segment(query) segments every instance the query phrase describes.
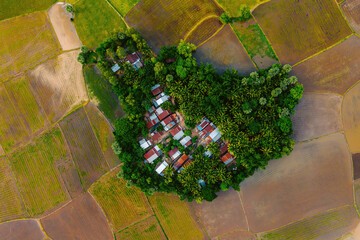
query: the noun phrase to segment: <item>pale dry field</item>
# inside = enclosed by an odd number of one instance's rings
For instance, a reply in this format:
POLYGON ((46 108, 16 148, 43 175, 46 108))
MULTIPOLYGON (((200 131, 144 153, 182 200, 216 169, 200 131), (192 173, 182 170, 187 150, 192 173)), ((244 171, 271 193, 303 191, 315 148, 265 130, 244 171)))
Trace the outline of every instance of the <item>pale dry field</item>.
POLYGON ((45 239, 47 238, 43 231, 42 230, 38 220, 34 220, 31 219, 27 220, 18 220, 1 224, 0 225, 0 239, 13 240, 19 240, 23 239, 30 240, 40 240, 45 239))
POLYGON ((359 34, 360 34, 360 0, 347 0, 340 4, 340 6, 349 23, 353 30, 359 34))

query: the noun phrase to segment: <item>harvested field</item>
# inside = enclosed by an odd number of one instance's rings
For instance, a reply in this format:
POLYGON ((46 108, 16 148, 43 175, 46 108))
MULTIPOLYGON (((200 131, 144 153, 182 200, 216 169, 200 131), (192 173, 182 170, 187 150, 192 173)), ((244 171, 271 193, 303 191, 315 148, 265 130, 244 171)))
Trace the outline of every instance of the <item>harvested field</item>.
POLYGON ((124 18, 128 12, 129 12, 131 8, 137 4, 140 0, 109 0, 109 1, 120 13, 124 18))
POLYGON ((112 86, 107 79, 102 78, 100 74, 100 70, 92 67, 84 67, 84 76, 88 92, 91 102, 95 104, 114 125, 116 119, 123 117, 125 113, 123 111, 119 100, 117 95, 112 91, 112 86), (97 70, 99 73, 98 75, 97 70))
POLYGON ((0 20, 10 18, 21 15, 27 14, 32 12, 45 10, 51 6, 52 4, 56 2, 56 0, 39 0, 35 1, 31 0, 22 0, 20 5, 19 2, 11 0, 3 0, 5 1, 0 1, 0 9, 4 9, 0 12, 0 20))
POLYGON ((218 197, 211 202, 196 203, 192 203, 196 213, 205 229, 206 229, 211 238, 218 236, 237 230, 248 230, 245 213, 244 213, 243 209, 238 192, 232 189, 227 191, 218 193, 218 197))
POLYGON ((247 54, 244 48, 239 41, 237 37, 229 25, 226 25, 224 28, 208 41, 196 50, 194 56, 198 62, 208 63, 213 65, 219 73, 225 72, 227 68, 233 68, 243 75, 246 75, 257 70, 247 54))
POLYGON ((245 22, 236 22, 232 24, 233 27, 239 39, 242 43, 250 56, 257 66, 262 69, 267 68, 278 62, 277 58, 271 46, 266 37, 260 28, 253 18, 245 22))
POLYGON ((277 228, 294 221, 317 214, 329 209, 353 203, 351 156, 348 150, 344 136, 339 133, 308 142, 296 144, 293 151, 290 155, 277 160, 271 160, 265 171, 260 170, 241 184, 241 194, 250 229, 253 232, 262 232, 277 228))
POLYGON ((293 127, 294 133, 292 137, 296 142, 298 142, 316 138, 322 136, 342 131, 343 128, 341 116, 341 109, 342 97, 338 95, 330 94, 305 93, 299 103, 295 108, 295 114, 291 116, 293 123, 293 127))
POLYGON ((44 233, 41 229, 39 222, 36 220, 32 220, 28 219, 30 220, 18 220, 1 224, 0 225, 0 239, 13 240, 19 240, 23 239, 30 240, 39 240, 46 239, 46 237, 44 233))
POLYGON ((76 10, 76 15, 74 23, 79 37, 82 42, 82 44, 90 48, 94 48, 101 42, 107 38, 112 31, 124 31, 127 29, 125 24, 121 18, 115 10, 104 0, 79 0, 74 6, 76 10))
POLYGON ((18 149, 9 156, 12 170, 15 176, 23 198, 27 213, 31 216, 35 216, 43 213, 47 210, 52 209, 68 199, 66 190, 59 175, 54 166, 56 162, 66 158, 68 154, 66 149, 65 140, 63 137, 59 128, 55 127, 42 135, 29 144, 22 148, 18 149), (44 181, 44 177, 46 177, 46 181, 44 181))
POLYGON ((268 1, 266 0, 217 0, 217 1, 225 10, 227 12, 233 17, 237 17, 240 16, 240 6, 244 4, 244 5, 248 5, 251 9, 253 9, 258 5, 262 3, 268 1))
POLYGON ((40 220, 44 230, 51 239, 75 239, 98 240, 112 240, 114 239, 105 217, 100 208, 90 194, 87 193, 77 198, 63 208, 48 216, 40 220))
POLYGON ((137 240, 153 240, 157 239, 157 240, 161 239, 165 240, 166 238, 159 224, 154 216, 153 216, 149 218, 136 224, 129 227, 116 234, 116 239, 137 240))
POLYGON ((354 179, 354 195, 356 207, 359 209, 360 207, 360 179, 356 179, 355 181, 354 179))
POLYGON ((257 7, 253 12, 253 14, 269 39, 280 60, 283 64, 287 63, 292 65, 338 42, 352 33, 341 13, 335 1, 321 0, 272 0, 257 7))
POLYGON ((305 91, 310 92, 337 93, 343 94, 355 83, 360 80, 359 76, 360 74, 360 38, 354 35, 348 39, 336 46, 294 67, 291 73, 297 76, 300 83, 304 84, 305 91))
MULTIPOLYGON (((59 46, 45 12, 38 12, 33 14, 18 17, 6 20, 0 22, 0 33, 1 31, 0 40, 1 44, 0 49, 0 82, 5 80, 46 59, 59 51, 59 46), (13 42, 15 38, 17 42, 13 42)), ((16 5, 22 5, 17 2, 16 5)))
POLYGON ((5 153, 1 145, 0 146, 0 156, 3 155, 5 155, 5 153))
POLYGON ((219 240, 257 240, 256 236, 253 233, 245 231, 236 231, 231 233, 223 235, 224 236, 219 237, 219 240))
MULTIPOLYGON (((8 162, 5 156, 0 158, 0 222, 25 216, 25 209, 21 199, 21 197, 15 181, 13 178, 8 162)), ((0 236, 2 234, 0 229, 0 236)), ((3 238, 0 237, 0 239, 5 239, 3 238)), ((0 227, 1 230, 1 224, 0 227)))
POLYGON ((126 181, 122 179, 117 178, 116 174, 120 171, 120 167, 115 169, 98 180, 89 190, 105 213, 110 224, 112 231, 116 232, 126 227, 151 215, 152 213, 151 209, 145 196, 137 187, 127 188, 126 185, 126 181))
POLYGON ((358 83, 346 93, 344 97, 342 108, 342 117, 344 128, 345 134, 349 148, 352 153, 360 153, 360 111, 359 107, 360 101, 360 84, 358 83))
POLYGON ((100 144, 101 149, 104 155, 105 159, 110 167, 110 169, 120 164, 120 160, 114 152, 111 146, 115 140, 113 133, 114 130, 110 124, 99 110, 92 103, 88 103, 84 108, 95 134, 100 144))
POLYGON ((195 28, 190 34, 186 36, 184 40, 187 42, 195 44, 197 46, 201 44, 216 33, 223 25, 220 21, 218 17, 214 16, 207 19, 206 19, 197 26, 195 28))
POLYGON ((353 30, 359 34, 360 34, 360 1, 358 0, 345 0, 340 6, 346 17, 349 23, 353 30))
POLYGON ((184 202, 180 201, 178 197, 173 195, 162 193, 155 193, 154 195, 148 198, 153 209, 160 222, 160 223, 166 234, 169 239, 192 239, 197 240, 206 238, 199 225, 191 213, 188 205, 184 202))
POLYGON ((320 214, 291 224, 269 233, 265 233, 261 235, 261 240, 274 240, 283 239, 302 240, 321 239, 325 240, 332 239, 338 239, 348 233, 354 230, 360 222, 355 209, 353 205, 350 205, 326 212, 320 214))
POLYGON ((87 190, 93 182, 95 182, 98 178, 109 170, 109 167, 103 156, 99 143, 93 131, 90 123, 83 108, 80 108, 60 122, 59 124, 63 132, 71 152, 74 161, 80 175, 81 182, 84 190, 87 190))
POLYGON ((354 179, 355 180, 359 178, 360 178, 360 153, 355 153, 357 154, 353 154, 352 157, 353 163, 354 179))
POLYGON ((50 20, 58 39, 63 50, 69 50, 81 47, 81 42, 77 34, 74 26, 70 19, 72 16, 72 14, 66 11, 65 8, 65 4, 61 3, 57 3, 52 6, 48 11, 48 15, 50 20))
POLYGON ((139 31, 149 44, 149 45, 157 54, 161 46, 168 45, 176 45, 180 39, 183 39, 190 30, 202 19, 211 16, 220 16, 223 12, 223 10, 217 6, 213 0, 200 0, 196 1, 190 0, 173 0, 169 1, 163 0, 142 0, 130 10, 125 19, 129 25, 139 31))
POLYGON ((32 86, 38 96, 43 107, 50 121, 53 123, 59 120, 77 106, 88 100, 84 80, 82 73, 82 65, 76 60, 80 51, 73 51, 64 53, 37 66, 34 70, 28 71, 28 75, 32 86))
POLYGON ((45 113, 41 106, 37 101, 34 95, 33 90, 27 78, 23 75, 22 75, 4 83, 5 87, 10 98, 13 104, 19 113, 24 119, 25 125, 30 133, 34 133, 43 131, 50 125, 48 121, 45 113))

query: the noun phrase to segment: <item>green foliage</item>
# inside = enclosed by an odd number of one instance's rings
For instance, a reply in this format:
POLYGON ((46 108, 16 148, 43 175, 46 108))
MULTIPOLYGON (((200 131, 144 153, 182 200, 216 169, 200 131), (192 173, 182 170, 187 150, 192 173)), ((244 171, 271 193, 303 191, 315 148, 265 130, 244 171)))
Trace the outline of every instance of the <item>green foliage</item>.
POLYGON ((223 24, 232 23, 232 19, 229 15, 229 14, 225 12, 221 14, 220 19, 220 20, 223 24))
POLYGON ((192 53, 196 50, 196 46, 194 44, 188 43, 181 39, 180 42, 177 47, 177 50, 180 55, 186 58, 192 57, 192 53))
POLYGON ((75 11, 74 10, 72 6, 73 5, 68 4, 70 5, 66 5, 66 8, 65 8, 67 12, 71 13, 75 11))
POLYGON ((84 65, 94 63, 96 63, 98 58, 97 54, 92 50, 91 50, 85 46, 82 46, 81 48, 81 52, 79 54, 78 59, 77 57, 78 62, 79 62, 84 65))
POLYGON ((194 129, 196 124, 195 122, 187 119, 185 121, 185 126, 191 129, 194 129))
POLYGON ((244 5, 241 5, 239 11, 238 20, 243 21, 244 21, 251 18, 250 7, 246 5, 242 4, 244 5))
POLYGON ((190 129, 186 129, 185 131, 184 129, 184 135, 187 136, 191 136, 192 132, 190 129))
POLYGON ((122 59, 122 58, 126 57, 126 52, 124 48, 120 46, 118 46, 116 52, 116 56, 117 54, 118 58, 122 59))
POLYGON ((115 154, 119 155, 122 151, 122 150, 118 142, 115 141, 112 145, 112 148, 115 154))

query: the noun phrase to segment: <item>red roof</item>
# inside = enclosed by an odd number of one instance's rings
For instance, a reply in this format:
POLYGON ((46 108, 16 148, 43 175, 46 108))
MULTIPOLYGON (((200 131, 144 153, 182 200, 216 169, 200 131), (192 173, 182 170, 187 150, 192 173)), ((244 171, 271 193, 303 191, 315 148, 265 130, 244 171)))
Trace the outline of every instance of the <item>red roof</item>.
POLYGON ((181 127, 179 126, 175 127, 172 131, 171 129, 171 132, 170 132, 172 136, 174 136, 181 131, 182 131, 181 127))
POLYGON ((153 95, 155 96, 162 92, 163 92, 163 88, 160 86, 152 90, 153 95))
POLYGON ((201 129, 205 128, 210 122, 208 121, 210 120, 204 119, 200 124, 201 129))
POLYGON ((155 132, 151 134, 152 139, 155 141, 163 135, 163 131, 159 132, 156 132, 155 134, 155 132))
POLYGON ((165 125, 169 125, 168 124, 176 119, 176 114, 175 113, 171 115, 164 119, 163 121, 165 125))
POLYGON ((135 52, 131 54, 130 54, 125 58, 132 64, 138 60, 140 60, 140 58, 136 52, 135 52))
POLYGON ((178 149, 176 146, 175 148, 169 151, 168 154, 171 158, 178 150, 178 149))
POLYGON ((185 153, 184 155, 183 155, 175 162, 174 167, 178 169, 179 168, 180 168, 183 163, 187 161, 188 157, 185 153))
POLYGON ((148 129, 149 129, 158 123, 159 121, 156 115, 154 114, 153 114, 148 118, 146 120, 147 124, 146 125, 148 129), (151 119, 152 118, 154 119, 151 119))
POLYGON ((206 126, 205 129, 202 130, 200 134, 201 137, 203 137, 212 132, 215 128, 212 124, 210 124, 206 126))
POLYGON ((189 161, 186 161, 184 165, 181 167, 185 167, 184 168, 188 166, 192 163, 192 160, 190 159, 187 160, 189 161))
POLYGON ((226 152, 228 151, 228 144, 226 144, 220 148, 220 155, 222 155, 226 152))
POLYGON ((172 113, 168 110, 165 110, 160 107, 156 109, 156 113, 160 121, 166 117, 170 114, 172 113))
POLYGON ((234 158, 229 151, 227 154, 226 154, 222 157, 221 158, 221 159, 224 163, 228 161, 229 160, 234 158))
POLYGON ((157 149, 153 148, 150 150, 145 154, 144 153, 144 158, 147 159, 148 159, 155 154, 155 155, 159 156, 160 154, 155 150, 157 149))
POLYGON ((190 140, 184 145, 187 147, 189 147, 191 145, 192 141, 190 140))

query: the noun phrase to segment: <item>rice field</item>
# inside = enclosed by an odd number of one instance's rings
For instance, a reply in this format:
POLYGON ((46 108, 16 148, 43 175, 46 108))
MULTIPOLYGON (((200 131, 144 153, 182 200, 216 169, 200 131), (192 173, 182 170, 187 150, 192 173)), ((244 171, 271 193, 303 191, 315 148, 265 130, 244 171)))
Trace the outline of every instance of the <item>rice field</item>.
POLYGON ((80 108, 62 120, 59 124, 61 128, 70 149, 72 157, 79 173, 82 185, 85 191, 89 188, 91 184, 95 182, 98 178, 109 170, 109 167, 104 157, 97 139, 87 118, 84 108, 80 108))
POLYGON ((152 214, 149 204, 144 194, 136 187, 128 188, 126 186, 126 181, 117 177, 116 175, 120 169, 120 167, 113 170, 104 176, 100 178, 97 182, 93 184, 89 190, 105 213, 110 224, 112 231, 116 232, 140 220, 144 219, 152 214))
POLYGON ((137 4, 140 0, 109 0, 112 5, 118 10, 123 17, 125 17, 128 12, 129 12, 131 8, 137 4))
POLYGON ((53 165, 62 159, 67 157, 66 144, 59 128, 55 127, 42 135, 31 143, 13 152, 9 157, 11 164, 11 168, 14 174, 23 198, 27 213, 31 216, 35 216, 43 213, 47 210, 52 209, 68 199, 65 187, 63 185, 61 178, 53 165))
POLYGON ((2 9, 0 12, 0 20, 10 18, 21 15, 32 13, 32 12, 45 10, 58 1, 54 0, 35 0, 37 1, 29 0, 22 0, 20 5, 19 2, 11 0, 2 0, 4 1, 0 1, 0 9, 2 9))
POLYGON ((0 158, 0 222, 8 220, 26 216, 24 205, 23 205, 20 194, 15 181, 11 173, 11 170, 8 164, 8 159, 4 156, 0 158))
POLYGON ((347 0, 340 4, 340 6, 349 23, 352 28, 356 33, 360 34, 360 1, 358 0, 347 0))
POLYGON ((207 17, 215 15, 216 16, 220 16, 224 11, 212 0, 200 0, 196 1, 190 0, 173 0, 169 1, 163 0, 142 0, 130 10, 125 19, 129 25, 139 31, 141 34, 148 42, 153 51, 158 52, 160 48, 165 45, 174 45, 178 43, 180 39, 183 39, 186 35, 198 22, 207 17))
MULTIPOLYGON (((52 29, 50 22, 48 20, 45 12, 39 12, 1 21, 0 24, 0 33, 1 31, 0 40, 1 43, 0 48, 0 82, 4 81, 17 74, 57 53, 60 49, 59 43, 57 41, 55 34, 52 29)), ((21 5, 18 2, 17 5, 21 5)))
POLYGON ((246 5, 253 9, 258 5, 267 1, 269 0, 217 0, 217 1, 225 10, 227 12, 233 17, 237 17, 241 14, 239 12, 241 4, 242 5, 246 5))
POLYGON ((211 17, 204 20, 189 33, 186 36, 184 40, 187 42, 195 44, 197 46, 201 45, 204 42, 215 34, 223 25, 217 16, 213 16, 215 17, 211 17))
POLYGON ((148 198, 153 209, 160 223, 163 228, 165 233, 169 239, 180 240, 185 239, 194 240, 205 239, 206 237, 203 232, 200 228, 200 226, 192 215, 189 207, 186 202, 182 201, 176 196, 168 194, 162 193, 155 193, 154 195, 148 198))
POLYGON ((253 11, 253 15, 270 41, 282 64, 288 63, 292 65, 318 52, 327 48, 348 36, 352 33, 341 13, 335 1, 321 0, 305 0, 301 1, 295 0, 272 0, 261 5, 253 11))
POLYGON ((162 231, 162 230, 159 224, 154 216, 153 216, 149 218, 136 224, 129 227, 115 234, 116 238, 116 239, 121 240, 121 239, 134 240, 152 240, 159 239, 157 240, 163 239, 163 240, 167 239, 162 231))
POLYGON ((74 23, 77 33, 83 45, 93 49, 95 47, 106 38, 109 37, 109 34, 114 31, 123 31, 127 29, 125 24, 121 18, 115 10, 104 0, 81 0, 76 2, 74 6, 76 10, 76 15, 74 23))

